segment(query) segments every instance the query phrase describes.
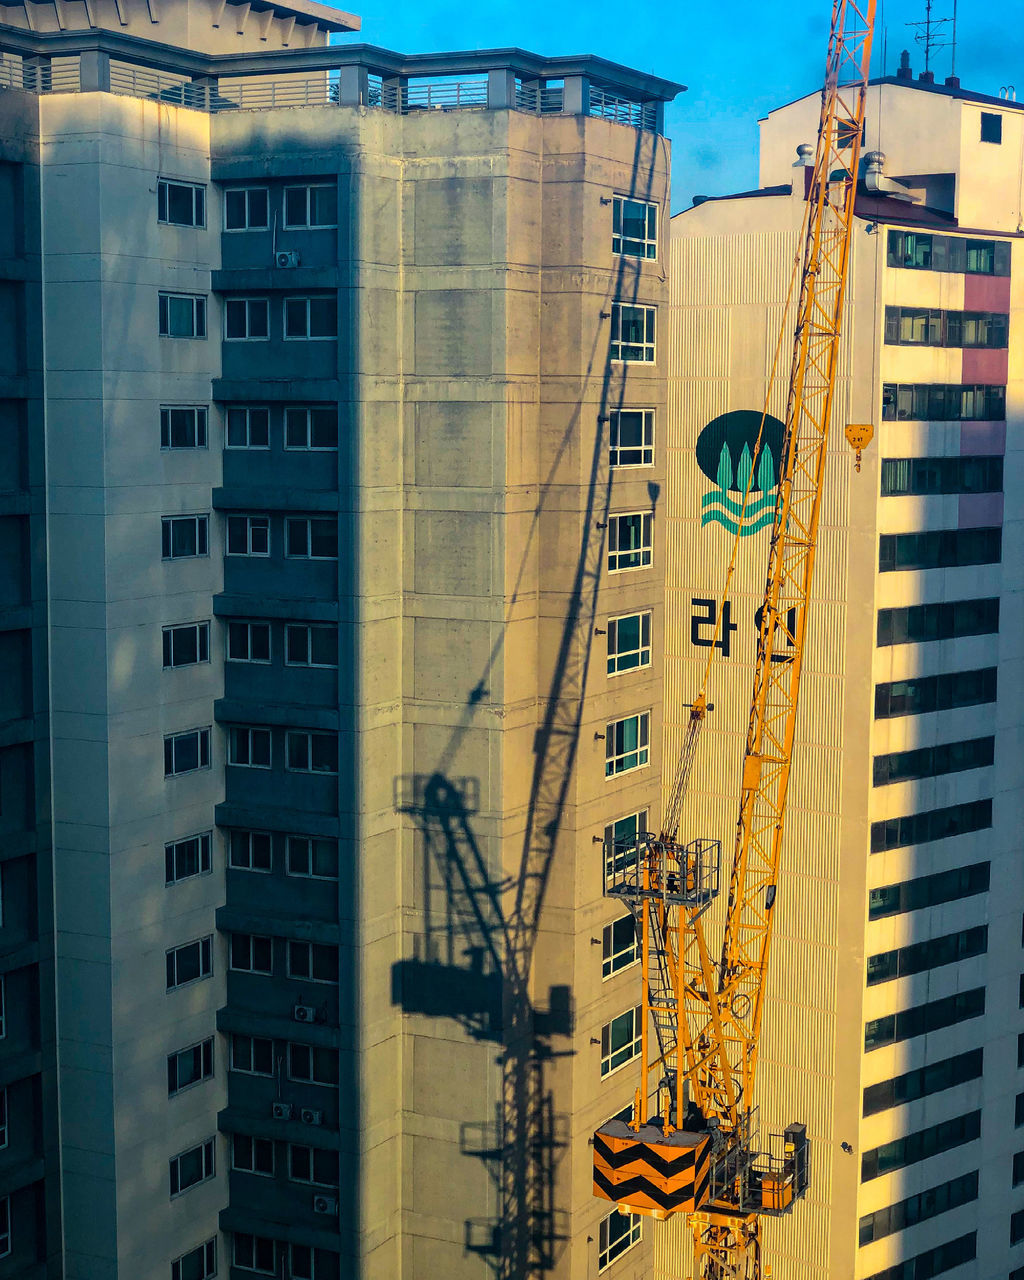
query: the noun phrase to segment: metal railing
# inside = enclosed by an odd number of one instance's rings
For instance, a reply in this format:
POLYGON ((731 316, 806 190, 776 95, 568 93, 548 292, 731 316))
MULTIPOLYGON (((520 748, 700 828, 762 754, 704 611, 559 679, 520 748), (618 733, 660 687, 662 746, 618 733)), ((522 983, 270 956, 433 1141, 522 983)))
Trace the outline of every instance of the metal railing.
POLYGON ((250 77, 237 80, 222 78, 218 83, 215 91, 211 92, 208 110, 212 113, 234 110, 255 110, 284 107, 318 106, 336 104, 338 100, 337 79, 324 71, 275 79, 250 77))
POLYGON ((470 108, 485 108, 487 104, 487 77, 476 77, 464 79, 413 80, 399 86, 385 85, 381 104, 387 109, 398 111, 403 114, 420 110, 454 110, 470 108))
POLYGON ((37 93, 80 92, 79 57, 67 57, 44 60, 24 59, 14 54, 1 54, 0 59, 0 88, 19 89, 37 93))
POLYGON ((625 98, 593 84, 590 90, 590 115, 649 131, 655 131, 657 127, 657 105, 652 102, 640 102, 625 98))
POLYGON ((111 60, 110 66, 110 92, 114 94, 152 99, 172 104, 206 110, 208 98, 206 85, 195 85, 188 77, 160 72, 134 64, 111 60))

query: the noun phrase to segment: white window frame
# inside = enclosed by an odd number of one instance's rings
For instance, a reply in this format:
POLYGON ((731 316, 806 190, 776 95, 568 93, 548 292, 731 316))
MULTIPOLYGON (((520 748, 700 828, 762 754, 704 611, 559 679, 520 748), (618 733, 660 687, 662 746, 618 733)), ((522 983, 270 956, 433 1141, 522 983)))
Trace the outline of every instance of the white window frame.
POLYGON ((289 1280, 316 1280, 321 1273, 317 1265, 316 1250, 313 1246, 289 1242, 288 1249, 289 1280), (297 1250, 304 1250, 309 1256, 309 1267, 307 1268, 297 1261, 297 1250))
POLYGON ((607 674, 609 678, 631 673, 652 666, 652 646, 653 614, 651 610, 640 610, 633 613, 609 618, 607 628, 607 674), (637 648, 620 650, 617 648, 621 624, 639 618, 640 641, 637 648), (619 665, 621 660, 634 654, 638 656, 638 660, 635 664, 627 666, 619 665))
POLYGON ((170 1098, 199 1085, 214 1077, 214 1037, 210 1036, 199 1042, 173 1051, 167 1057, 169 1078, 171 1060, 175 1061, 175 1085, 172 1090, 168 1079, 168 1097, 170 1098), (177 1060, 183 1056, 196 1053, 197 1050, 199 1055, 200 1075, 184 1084, 177 1083, 179 1076, 177 1060), (209 1062, 209 1071, 205 1070, 207 1057, 209 1062))
POLYGON ((169 1162, 170 1198, 174 1199, 211 1180, 216 1176, 216 1136, 212 1136, 176 1154, 169 1162), (193 1155, 197 1150, 201 1152, 202 1177, 184 1187, 181 1186, 180 1162, 183 1158, 193 1155), (177 1178, 173 1171, 177 1165, 177 1178), (178 1184, 177 1189, 173 1189, 176 1180, 178 1184))
POLYGON ((270 448, 270 412, 268 406, 246 405, 230 405, 224 411, 224 443, 226 449, 239 450, 266 450, 270 448), (263 415, 265 422, 265 443, 253 443, 253 418, 255 414, 263 415), (244 415, 244 443, 233 443, 231 439, 232 418, 238 419, 239 415, 244 415))
POLYGON ((176 840, 165 844, 165 886, 170 887, 185 880, 212 873, 212 831, 206 831, 176 840), (194 843, 196 844, 196 871, 179 872, 179 851, 194 843), (168 875, 168 868, 173 868, 170 879, 168 875))
POLYGON ((283 322, 283 341, 329 341, 336 342, 338 338, 337 309, 337 294, 313 294, 311 295, 285 295, 282 306, 283 322), (312 333, 312 302, 322 300, 333 303, 334 317, 333 333, 312 333), (290 332, 289 307, 299 303, 304 303, 305 324, 303 333, 290 332))
POLYGON ((258 1236, 253 1233, 244 1233, 234 1232, 232 1236, 232 1264, 234 1268, 250 1272, 252 1274, 278 1276, 281 1249, 279 1241, 272 1237, 258 1236), (272 1252, 272 1268, 268 1270, 256 1264, 256 1244, 257 1240, 270 1245, 272 1252), (252 1256, 253 1265, 239 1261, 239 1241, 244 1238, 253 1242, 252 1256))
POLYGON ((284 407, 283 422, 283 432, 284 446, 285 450, 323 452, 336 451, 338 447, 338 414, 336 405, 311 405, 305 406, 289 405, 284 407), (322 414, 330 417, 333 423, 333 442, 326 445, 313 443, 314 432, 313 427, 313 414, 322 414), (305 443, 293 443, 291 439, 293 423, 305 423, 301 430, 305 443))
POLYGON ((338 776, 340 765, 340 759, 336 768, 315 768, 313 761, 313 739, 318 738, 333 738, 337 744, 337 734, 333 731, 311 730, 289 730, 286 734, 286 743, 285 766, 286 771, 313 774, 324 776, 338 776), (308 764, 304 767, 292 764, 292 744, 299 738, 307 738, 306 757, 308 764))
POLYGON ((611 322, 610 358, 613 362, 649 364, 656 364, 657 307, 638 303, 612 302, 611 322), (622 341, 622 326, 625 313, 634 311, 642 312, 642 336, 639 342, 622 341))
POLYGON ((179 340, 198 340, 207 338, 207 295, 190 294, 161 290, 158 294, 158 336, 179 340), (188 301, 191 305, 191 323, 189 332, 171 332, 171 301, 188 301))
POLYGON ((635 572, 652 566, 653 560, 653 511, 629 511, 615 513, 609 516, 607 535, 607 568, 609 573, 635 572), (640 543, 636 546, 619 546, 623 527, 620 522, 631 521, 640 519, 640 543), (639 558, 639 563, 627 563, 634 558, 639 558))
POLYGON ((274 1040, 270 1037, 247 1034, 232 1033, 230 1038, 229 1059, 229 1070, 259 1078, 274 1078, 276 1065, 274 1050, 274 1040), (254 1042, 259 1041, 270 1045, 271 1059, 270 1070, 264 1071, 255 1069, 252 1065, 245 1067, 239 1065, 236 1059, 236 1047, 239 1041, 248 1041, 248 1058, 251 1065, 255 1060, 254 1042))
POLYGON ((627 913, 606 925, 602 931, 602 980, 606 981, 616 976, 640 961, 640 944, 633 915, 627 913), (615 934, 625 923, 630 926, 630 940, 628 945, 616 944, 615 934))
POLYGON ((160 405, 161 438, 161 451, 178 451, 188 449, 208 448, 208 405, 160 405), (191 415, 194 443, 186 444, 174 444, 174 416, 177 414, 191 415))
POLYGON ((214 1237, 191 1249, 173 1261, 171 1265, 171 1280, 182 1280, 184 1264, 198 1254, 202 1254, 203 1271, 199 1280, 215 1280, 217 1273, 217 1241, 214 1237))
POLYGON ((213 956, 213 939, 212 933, 169 949, 165 953, 165 972, 168 960, 172 960, 176 972, 178 963, 178 956, 193 946, 198 948, 199 970, 197 977, 179 981, 175 971, 174 981, 165 987, 168 993, 210 978, 214 973, 213 956), (204 971, 204 962, 207 966, 204 971))
POLYGON ((601 1045, 600 1076, 603 1081, 631 1062, 641 1053, 643 1006, 638 1005, 633 1008, 626 1010, 601 1027, 601 1045), (632 1038, 617 1048, 613 1047, 612 1037, 615 1024, 631 1018, 632 1038))
POLYGON ((210 661, 210 624, 208 620, 182 624, 173 624, 162 628, 163 648, 163 670, 171 670, 194 665, 201 665, 210 661), (175 661, 175 641, 177 637, 191 631, 195 633, 195 650, 198 657, 185 661, 175 661))
POLYGON ((266 665, 272 662, 272 630, 270 622, 230 619, 226 626, 225 661, 251 663, 266 665), (267 654, 265 658, 252 656, 254 648, 253 642, 254 628, 258 629, 261 633, 265 630, 267 642, 267 654), (237 651, 233 652, 236 647, 233 642, 242 640, 244 634, 246 657, 239 656, 237 651))
POLYGON ((609 412, 609 459, 610 467, 616 470, 628 470, 646 468, 654 465, 655 413, 654 408, 622 408, 609 412), (623 445, 621 441, 622 418, 639 415, 640 419, 640 444, 623 445), (629 460, 623 460, 623 455, 629 455, 629 460), (639 455, 634 461, 633 455, 639 455))
POLYGON ((261 976, 272 976, 274 965, 274 936, 232 932, 229 936, 229 971, 249 973, 261 976), (257 960, 255 954, 257 943, 267 943, 269 948, 269 968, 256 968, 257 960), (243 941, 248 954, 247 963, 236 963, 236 941, 243 941))
POLYGON ((289 1180, 303 1185, 336 1188, 340 1187, 340 1167, 339 1152, 328 1148, 320 1148, 294 1143, 288 1143, 288 1176, 289 1180), (337 1172, 333 1180, 327 1181, 318 1181, 315 1176, 315 1153, 319 1150, 324 1150, 329 1155, 333 1156, 337 1172), (296 1173, 294 1167, 294 1156, 296 1152, 308 1153, 308 1159, 310 1175, 308 1178, 296 1173))
POLYGON ((229 514, 226 519, 225 555, 265 558, 271 555, 270 515, 253 515, 229 514), (247 550, 231 550, 233 528, 237 533, 240 521, 244 521, 244 539, 247 550), (254 550, 254 533, 266 533, 266 550, 254 550))
POLYGON ((327 669, 338 667, 338 624, 294 623, 286 623, 285 628, 285 666, 310 667, 327 669), (321 662, 312 660, 314 632, 321 632, 333 637, 333 646, 329 645, 333 652, 333 661, 321 662), (302 661, 290 656, 293 638, 298 644, 304 631, 305 635, 305 649, 310 658, 306 661, 302 661))
POLYGON ((193 728, 164 736, 164 779, 185 776, 211 767, 210 738, 210 726, 193 728), (194 768, 180 769, 176 767, 175 757, 178 743, 193 736, 194 734, 197 741, 197 764, 194 768), (171 771, 167 770, 167 754, 169 746, 171 754, 171 771))
POLYGON ((287 977, 301 981, 338 986, 340 979, 340 957, 339 948, 331 944, 316 943, 307 940, 287 939, 286 953, 287 961, 287 977), (316 977, 314 973, 314 947, 320 947, 333 954, 333 969, 335 976, 331 978, 316 977), (309 971, 296 973, 291 965, 294 951, 305 949, 307 956, 306 967, 309 971))
POLYGON ((227 764, 236 767, 271 770, 273 761, 272 731, 268 728, 259 726, 230 726, 228 732, 228 743, 227 764), (265 763, 256 761, 257 755, 262 756, 265 745, 265 763))
POLYGON ((632 772, 648 767, 650 759, 650 745, 651 741, 650 726, 651 714, 649 709, 607 723, 605 743, 605 780, 611 780, 632 772), (618 750, 616 741, 617 731, 621 728, 624 732, 626 726, 632 721, 636 721, 636 748, 618 750), (636 756, 636 763, 623 765, 619 763, 636 756))
POLYGON ((256 1176, 274 1178, 277 1165, 274 1140, 251 1135, 236 1133, 232 1135, 231 1148, 232 1170, 249 1173, 256 1176), (264 1153, 269 1148, 270 1158, 270 1169, 257 1168, 257 1144, 265 1144, 264 1153), (244 1162, 244 1152, 240 1153, 239 1144, 249 1143, 249 1163, 244 1162))
POLYGON ((244 296, 223 298, 223 338, 225 342, 268 341, 270 336, 269 329, 270 303, 269 297, 261 296, 244 296), (241 308, 244 321, 242 333, 232 334, 228 333, 229 323, 229 313, 237 314, 237 308, 241 308), (264 331, 253 333, 253 315, 259 316, 261 311, 264 331))
POLYGON ((329 837, 323 837, 288 835, 286 839, 286 855, 285 874, 294 877, 336 881, 339 875, 338 864, 340 857, 340 849, 337 840, 329 837), (335 853, 335 871, 328 875, 320 875, 313 870, 315 863, 315 845, 318 841, 333 846, 335 853), (293 864, 293 847, 297 853, 299 844, 306 845, 305 865, 310 869, 306 871, 295 870, 293 864))
POLYGON ((606 887, 612 885, 625 868, 633 865, 630 854, 635 855, 635 841, 638 834, 645 832, 649 829, 650 815, 649 809, 645 808, 632 813, 623 815, 604 827, 603 850, 605 883, 606 887), (632 825, 633 833, 629 838, 633 843, 629 853, 616 853, 615 842, 615 828, 627 823, 632 825))
POLYGON ((228 864, 230 868, 254 872, 258 874, 270 874, 273 868, 273 856, 272 837, 270 832, 236 828, 232 828, 226 832, 228 851, 228 864), (257 864, 253 856, 254 842, 256 838, 266 841, 267 866, 257 864))
POLYGON ((338 201, 338 189, 336 183, 312 183, 310 184, 291 184, 285 187, 282 196, 282 210, 283 226, 287 229, 318 229, 338 227, 337 205, 338 201), (333 190, 335 194, 335 216, 331 222, 312 221, 314 200, 312 196, 313 191, 333 190), (299 191, 305 192, 305 220, 300 222, 288 222, 288 194, 299 191))
POLYGON ((228 187, 224 191, 223 205, 224 209, 224 231, 231 233, 243 233, 253 231, 267 231, 270 226, 270 209, 269 188, 265 186, 228 187), (230 196, 240 194, 244 196, 245 218, 245 226, 228 227, 228 209, 230 196), (263 193, 267 219, 261 223, 253 223, 250 197, 251 193, 263 193))
POLYGON ((158 178, 158 224, 165 225, 206 229, 206 185, 167 178, 158 178), (192 220, 185 222, 169 219, 169 190, 172 186, 192 192, 192 220))
POLYGON ((295 559, 329 561, 338 560, 338 544, 341 540, 338 535, 337 518, 333 516, 319 516, 297 517, 287 516, 285 520, 285 557, 295 559), (333 527, 336 535, 335 551, 328 555, 312 555, 313 535, 313 522, 320 522, 333 527), (306 553, 294 552, 290 550, 291 538, 291 530, 300 525, 305 525, 305 537, 306 553))
POLYGON ((646 261, 656 261, 658 252, 658 227, 659 209, 656 203, 639 199, 626 195, 614 195, 612 201, 612 253, 616 256, 629 257, 646 261), (623 229, 623 213, 627 204, 637 205, 644 209, 644 232, 642 237, 627 235, 623 229), (640 252, 631 252, 625 248, 626 244, 638 246, 640 252), (651 223, 653 219, 653 236, 651 232, 651 223))
POLYGON ((161 560, 167 563, 178 560, 209 557, 209 517, 208 513, 185 513, 178 515, 161 516, 161 560), (195 523, 195 551, 181 554, 174 554, 174 525, 190 521, 195 523))
POLYGON ((635 1214, 625 1215, 620 1214, 617 1208, 599 1223, 598 1250, 598 1274, 602 1273, 627 1252, 642 1241, 642 1215, 635 1214), (628 1218, 629 1222, 627 1231, 612 1242, 611 1236, 611 1223, 613 1218, 628 1218))

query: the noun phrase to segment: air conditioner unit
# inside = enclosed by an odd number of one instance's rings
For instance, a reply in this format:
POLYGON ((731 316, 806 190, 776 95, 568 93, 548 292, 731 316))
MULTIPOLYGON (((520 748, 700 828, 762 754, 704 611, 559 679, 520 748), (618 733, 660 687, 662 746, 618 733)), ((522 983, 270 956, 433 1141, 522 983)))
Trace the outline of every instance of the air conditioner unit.
POLYGON ((309 1125, 319 1126, 323 1124, 323 1114, 322 1110, 310 1108, 302 1108, 300 1112, 300 1119, 302 1123, 309 1125))
POLYGON ((279 268, 297 268, 300 264, 300 257, 298 252, 293 250, 283 250, 275 252, 275 265, 279 268))
POLYGON ((275 1120, 291 1120, 293 1115, 293 1105, 290 1103, 277 1101, 272 1104, 272 1118, 275 1120))
POLYGON ((315 1021, 316 1011, 315 1007, 298 1004, 293 1007, 293 1018, 296 1022, 311 1023, 315 1021))
POLYGON ((313 1209, 314 1213, 338 1216, 338 1199, 324 1195, 316 1195, 313 1199, 313 1209))

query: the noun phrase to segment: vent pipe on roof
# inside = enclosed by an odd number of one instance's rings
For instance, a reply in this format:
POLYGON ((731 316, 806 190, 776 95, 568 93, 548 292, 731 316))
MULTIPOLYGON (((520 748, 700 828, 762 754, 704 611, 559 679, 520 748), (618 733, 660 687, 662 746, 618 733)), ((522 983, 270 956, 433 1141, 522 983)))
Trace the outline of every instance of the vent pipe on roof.
POLYGON ((935 80, 934 72, 927 70, 919 73, 919 82, 926 84, 934 84, 935 80))
POLYGON ((951 75, 946 77, 944 82, 945 86, 956 89, 961 87, 961 82, 959 77, 955 75, 951 75))
POLYGON ((910 56, 908 50, 903 50, 901 54, 900 63, 896 73, 896 79, 904 81, 913 81, 913 75, 910 63, 910 56))

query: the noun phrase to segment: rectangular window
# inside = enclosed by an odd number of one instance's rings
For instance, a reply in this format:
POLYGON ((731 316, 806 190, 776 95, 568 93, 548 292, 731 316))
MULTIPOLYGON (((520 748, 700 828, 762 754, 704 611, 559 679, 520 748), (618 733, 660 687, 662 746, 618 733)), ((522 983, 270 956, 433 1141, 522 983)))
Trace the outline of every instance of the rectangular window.
POLYGON ((285 522, 286 544, 286 556, 293 558, 338 559, 338 523, 336 518, 317 517, 303 518, 288 517, 285 522))
POLYGON ((163 560, 204 556, 208 555, 208 516, 203 514, 172 517, 163 517, 161 521, 162 533, 162 556, 163 560))
POLYGON ((213 1178, 215 1171, 215 1138, 209 1138, 204 1142, 182 1152, 169 1161, 170 1182, 170 1193, 172 1197, 184 1192, 196 1185, 213 1178))
POLYGON ((995 527, 928 531, 930 532, 881 535, 879 541, 879 572, 934 569, 997 563, 1001 561, 1002 529, 995 527))
POLYGON ((646 809, 619 819, 605 827, 603 843, 606 886, 611 884, 622 875, 625 870, 635 864, 636 856, 636 842, 639 835, 647 831, 649 816, 646 809))
POLYGON ((237 188, 226 190, 224 194, 225 231, 266 230, 269 225, 269 204, 267 188, 237 188))
POLYGON ((634 1214, 622 1214, 617 1209, 600 1221, 598 1245, 598 1273, 604 1271, 626 1252, 640 1242, 642 1235, 642 1216, 634 1214))
POLYGON ((6 1038, 6 975, 0 975, 0 1039, 6 1038))
MULTIPOLYGON (((930 1280, 976 1258, 976 1231, 965 1235, 915 1255, 870 1276, 866 1280, 930 1280)), ((1011 1280, 1016 1280, 1016 1276, 1011 1276, 1011 1280)))
POLYGON ((173 1095, 192 1085, 214 1077, 214 1039, 210 1037, 199 1043, 167 1055, 168 1097, 173 1095))
POLYGON ((226 551, 228 555, 255 556, 264 557, 270 555, 270 524, 269 517, 264 515, 256 516, 232 515, 227 517, 227 540, 226 551))
POLYGON ((287 874, 313 878, 338 879, 338 845, 335 839, 295 836, 287 836, 287 874))
POLYGON ((1008 341, 1008 312, 946 311, 926 308, 887 306, 885 310, 885 342, 890 345, 919 345, 950 348, 1006 348, 1008 341))
POLYGON ((338 1152, 296 1144, 289 1144, 289 1177, 294 1181, 320 1186, 335 1187, 340 1185, 338 1152))
POLYGON ((226 447, 234 449, 269 449, 269 409, 265 407, 247 406, 237 406, 226 409, 226 447))
POLYGON ((287 665, 338 667, 338 627, 334 625, 300 624, 287 624, 285 630, 285 661, 287 665))
POLYGON ((1018 1093, 1015 1099, 1015 1115, 1014 1122, 1015 1128, 1019 1128, 1024 1125, 1024 1093, 1018 1093))
POLYGON ((1024 1210, 1019 1210, 1011 1215, 1010 1222, 1010 1245, 1012 1246, 1020 1243, 1024 1238, 1024 1210))
POLYGON ((990 828, 992 824, 992 800, 988 798, 873 823, 871 829, 871 853, 928 842, 990 828))
POLYGON ((170 777, 210 767, 210 728, 196 728, 164 738, 164 776, 170 777))
POLYGON ((941 1060, 865 1088, 863 1094, 863 1113, 865 1117, 953 1088, 972 1080, 981 1078, 983 1071, 983 1050, 979 1048, 941 1060))
POLYGON ((8 1145, 9 1140, 8 1095, 7 1088, 4 1087, 0 1089, 0 1149, 5 1149, 8 1145))
POLYGON ((963 457, 886 458, 881 461, 881 496, 930 495, 972 493, 1001 493, 1003 489, 1003 458, 996 456, 967 456, 963 457))
POLYGON ((232 1136, 232 1168, 238 1171, 247 1172, 270 1177, 274 1177, 274 1142, 268 1139, 238 1134, 232 1136))
POLYGON ((610 516, 608 527, 608 571, 614 572, 651 566, 653 554, 653 514, 640 512, 610 516))
POLYGON ((178 449, 207 448, 207 406, 161 406, 160 411, 161 437, 161 448, 165 450, 178 449))
POLYGON ((158 222, 173 225, 203 228, 206 224, 206 189, 203 185, 160 179, 158 183, 158 222))
POLYGON ((610 619, 607 628, 607 674, 612 675, 651 665, 651 611, 646 611, 610 619))
POLYGON ((656 355, 656 308, 622 303, 612 303, 610 351, 610 360, 626 362, 653 363, 656 355))
POLYGON ((1024 1150, 1015 1154, 1013 1158, 1012 1171, 1012 1186, 1016 1187, 1024 1181, 1024 1150))
POLYGON ((229 866, 235 869, 242 869, 263 872, 271 872, 272 839, 269 833, 244 830, 231 830, 228 835, 229 866))
POLYGON ((878 610, 877 645, 881 647, 911 643, 922 643, 965 636, 999 633, 999 598, 980 598, 947 603, 878 610))
POLYGON ((1024 1033, 1018 1033, 1017 1040, 1017 1069, 1024 1068, 1024 1033))
POLYGON ((601 1049, 600 1076, 604 1078, 637 1056, 641 1050, 642 1007, 638 1006, 626 1011, 601 1028, 601 1049))
POLYGON ((994 736, 989 736, 874 757, 873 772, 873 786, 883 786, 905 781, 937 776, 991 766, 994 758, 994 736))
POLYGON ((903 1168, 977 1140, 980 1135, 981 1110, 976 1110, 908 1134, 903 1137, 863 1153, 862 1162, 861 1181, 865 1182, 903 1168))
POLYGON ((985 1010, 985 987, 980 987, 915 1006, 865 1023, 865 1053, 884 1046, 900 1042, 983 1015, 985 1010))
POLYGON ((9 1256, 12 1251, 10 1196, 5 1196, 0 1201, 0 1258, 9 1256))
POLYGON ((231 1070, 251 1075, 268 1076, 274 1075, 274 1043, 272 1039, 257 1036, 231 1035, 231 1070))
POLYGON ((1002 140, 1002 115, 995 113, 981 112, 980 141, 988 143, 1000 144, 1002 140))
POLYGON ((337 298, 335 294, 304 297, 285 297, 284 302, 284 339, 333 339, 337 337, 337 298))
MULTIPOLYGON (((979 926, 867 957, 867 985, 871 986, 987 953, 987 926, 979 926)), ((1024 998, 1024 980, 1022 980, 1022 998, 1024 998)))
POLYGON ((336 406, 309 407, 287 406, 284 411, 285 449, 328 450, 336 449, 338 444, 338 418, 336 406))
POLYGON ((338 1054, 336 1050, 288 1042, 288 1076, 292 1081, 329 1085, 337 1085, 339 1081, 338 1054))
POLYGON ((616 468, 627 468, 653 465, 654 425, 655 410, 651 409, 612 410, 609 417, 610 466, 616 468))
POLYGON ((162 628, 163 646, 163 666, 166 669, 209 662, 209 622, 201 622, 162 628))
POLYGON ((260 340, 269 338, 269 298, 229 298, 224 300, 224 340, 260 340))
POLYGON ((1010 276, 1010 244, 1004 241, 972 240, 930 234, 890 230, 888 241, 888 265, 903 268, 933 270, 945 272, 1010 276))
POLYGON ((233 1236, 233 1264, 236 1268, 274 1277, 278 1274, 277 1261, 277 1242, 270 1238, 235 1232, 233 1236))
POLYGON ((602 976, 605 980, 637 962, 639 958, 639 946, 636 927, 633 916, 628 914, 604 927, 602 934, 602 976))
POLYGON ((215 1280, 217 1273, 216 1246, 216 1238, 212 1238, 174 1261, 171 1266, 171 1280, 215 1280))
POLYGON ((166 989, 169 991, 210 976, 213 972, 212 953, 212 935, 208 935, 166 952, 166 989))
POLYGON ((211 832, 206 832, 165 845, 165 884, 171 885, 188 878, 211 872, 211 832))
POLYGON ((608 723, 606 729, 606 751, 605 776, 609 777, 646 766, 649 759, 650 712, 646 712, 608 723))
POLYGON ((287 946, 287 969, 289 977, 307 979, 311 981, 337 984, 339 980, 339 957, 338 948, 334 946, 303 941, 289 940, 287 946))
POLYGON ((987 862, 974 864, 900 883, 871 889, 869 893, 869 919, 873 920, 896 914, 923 909, 947 902, 954 901, 988 891, 991 865, 987 862))
POLYGON ((268 728, 246 727, 231 727, 229 731, 228 754, 228 764, 253 768, 270 769, 272 763, 271 732, 268 728))
POLYGON ((658 209, 656 204, 616 195, 612 202, 612 219, 613 225, 612 248, 613 254, 652 259, 657 258, 657 219, 658 209))
POLYGON ((880 719, 927 713, 996 702, 997 669, 992 667, 878 684, 875 688, 875 718, 880 719))
POLYGON ((174 294, 161 292, 158 296, 158 335, 174 338, 203 338, 207 337, 206 322, 206 297, 201 295, 174 294))
POLYGON ((863 1246, 973 1201, 978 1198, 978 1171, 972 1172, 929 1189, 895 1204, 863 1216, 859 1225, 859 1245, 863 1246))
POLYGON ((1006 416, 1006 386, 998 384, 883 384, 882 420, 932 421, 939 422, 964 420, 985 421, 1003 421, 1006 416))
POLYGON ((286 738, 286 769, 293 771, 329 774, 337 774, 339 768, 338 739, 336 734, 307 731, 288 731, 286 738))
POLYGON ((337 183, 285 187, 284 195, 284 227, 289 228, 312 228, 333 227, 337 225, 337 183))
POLYGON ((240 622, 230 621, 227 627, 227 660, 234 661, 261 663, 269 663, 271 659, 271 628, 269 623, 261 622, 240 622))
POLYGON ((266 975, 272 974, 273 966, 273 939, 267 936, 233 933, 230 937, 230 968, 235 971, 255 973, 266 975))

